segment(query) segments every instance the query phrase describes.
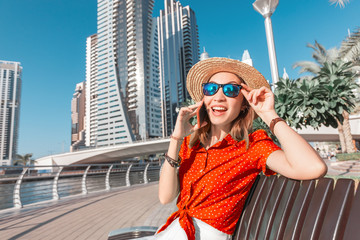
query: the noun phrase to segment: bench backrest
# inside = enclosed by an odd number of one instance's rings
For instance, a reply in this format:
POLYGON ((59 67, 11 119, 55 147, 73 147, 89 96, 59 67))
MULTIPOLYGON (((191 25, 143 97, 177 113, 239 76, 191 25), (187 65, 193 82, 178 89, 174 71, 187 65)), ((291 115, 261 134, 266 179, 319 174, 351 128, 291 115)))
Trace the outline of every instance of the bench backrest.
POLYGON ((305 181, 298 181, 276 176, 267 177, 262 175, 258 177, 246 204, 232 240, 262 239, 322 239, 326 240, 333 239, 360 239, 360 187, 354 194, 354 180, 350 179, 338 179, 334 184, 334 179, 328 178, 322 178, 317 181, 313 180, 305 181))

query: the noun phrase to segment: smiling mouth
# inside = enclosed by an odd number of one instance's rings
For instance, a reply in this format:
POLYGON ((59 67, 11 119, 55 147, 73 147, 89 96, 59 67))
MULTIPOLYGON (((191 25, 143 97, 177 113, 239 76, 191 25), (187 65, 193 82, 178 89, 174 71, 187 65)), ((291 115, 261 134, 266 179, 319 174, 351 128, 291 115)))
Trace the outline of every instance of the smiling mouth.
POLYGON ((217 112, 218 113, 222 113, 227 111, 227 108, 223 107, 212 107, 212 109, 211 107, 212 111, 216 113, 217 112))

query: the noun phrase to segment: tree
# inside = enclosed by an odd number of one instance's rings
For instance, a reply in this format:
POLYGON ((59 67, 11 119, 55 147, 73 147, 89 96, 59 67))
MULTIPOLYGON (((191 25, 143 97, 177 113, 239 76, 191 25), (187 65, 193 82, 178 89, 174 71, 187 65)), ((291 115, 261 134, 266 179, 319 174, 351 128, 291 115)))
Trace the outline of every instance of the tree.
POLYGON ((330 97, 328 101, 332 103, 332 102, 336 102, 340 107, 336 109, 337 113, 342 113, 342 121, 338 118, 340 141, 342 145, 342 151, 345 152, 351 153, 355 152, 350 126, 349 119, 349 113, 354 109, 356 96, 355 95, 354 90, 360 88, 354 81, 356 74, 350 69, 354 69, 352 62, 345 62, 342 60, 337 60, 330 64, 326 63, 315 79, 318 79, 326 84, 329 83, 328 87, 326 88, 330 97), (348 108, 344 108, 343 106, 348 106, 348 108))
MULTIPOLYGON (((342 79, 347 84, 353 83, 355 77, 354 73, 359 72, 359 67, 356 62, 349 59, 344 59, 337 48, 333 48, 327 51, 322 45, 315 41, 315 45, 308 44, 307 46, 313 49, 312 57, 314 58, 315 62, 306 61, 298 62, 293 65, 293 68, 300 67, 300 73, 307 72, 313 74, 304 78, 314 80, 317 78, 322 81, 330 83, 326 91, 335 91, 340 88, 339 81, 334 81, 337 79, 342 79)), ((343 151, 350 152, 354 151, 352 144, 345 144, 352 142, 352 137, 350 132, 350 125, 348 121, 349 117, 350 109, 347 110, 343 109, 342 116, 336 116, 337 124, 331 124, 331 126, 340 126, 339 131, 339 136, 343 151)), ((336 99, 332 98, 331 100, 335 102, 327 102, 336 108, 337 104, 336 101, 343 101, 343 98, 336 99)), ((351 89, 352 96, 354 100, 353 88, 351 89)), ((350 86, 356 88, 355 84, 350 86)), ((336 94, 332 96, 337 96, 336 94)), ((352 107, 352 105, 347 105, 352 107)))
MULTIPOLYGON (((356 66, 360 66, 360 28, 358 28, 352 33, 343 41, 339 50, 339 53, 340 57, 346 61, 350 61, 351 62, 356 66)), ((357 91, 358 96, 358 100, 356 104, 356 106, 353 112, 354 114, 360 113, 360 88, 358 88, 357 91)), ((360 71, 360 69, 357 69, 357 71, 360 71)))
POLYGON ((16 154, 17 158, 14 162, 14 165, 24 165, 22 166, 29 165, 34 165, 36 162, 36 160, 31 159, 31 158, 33 154, 31 153, 29 153, 24 155, 16 154))
MULTIPOLYGON (((341 71, 345 71, 355 73, 359 73, 360 68, 356 61, 353 61, 353 59, 344 59, 337 48, 334 48, 327 50, 320 44, 316 40, 314 45, 308 44, 307 46, 313 49, 312 57, 314 58, 315 62, 308 61, 298 62, 293 65, 293 68, 300 67, 300 73, 307 72, 312 74, 312 76, 307 76, 303 78, 312 79, 319 74, 321 68, 328 64, 329 67, 333 62, 339 61, 348 62, 352 62, 348 66, 347 64, 346 69, 340 68, 340 71, 331 70, 335 73, 333 78, 337 75, 341 75, 342 73, 341 71)), ((346 113, 343 113, 343 119, 345 116, 346 121, 341 121, 338 123, 342 124, 338 130, 339 132, 339 136, 342 149, 347 152, 352 152, 354 147, 350 146, 348 151, 346 146, 344 142, 352 142, 352 138, 351 134, 344 134, 344 129, 350 129, 350 125, 348 120, 350 111, 346 113), (344 141, 341 140, 344 139, 344 141)), ((332 71, 325 71, 323 77, 323 78, 327 78, 324 76, 332 71)), ((342 46, 345 44, 343 42, 342 46)))

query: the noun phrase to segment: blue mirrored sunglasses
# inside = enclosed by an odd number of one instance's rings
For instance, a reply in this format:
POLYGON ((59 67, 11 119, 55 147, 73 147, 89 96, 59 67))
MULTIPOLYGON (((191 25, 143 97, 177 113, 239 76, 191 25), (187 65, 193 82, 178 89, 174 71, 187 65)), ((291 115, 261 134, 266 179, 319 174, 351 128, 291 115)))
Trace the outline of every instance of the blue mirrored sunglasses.
POLYGON ((238 96, 242 87, 241 85, 235 84, 219 84, 211 82, 207 82, 209 83, 204 83, 202 84, 203 90, 204 95, 208 96, 212 96, 216 94, 220 88, 222 88, 224 95, 228 97, 233 98, 238 96))

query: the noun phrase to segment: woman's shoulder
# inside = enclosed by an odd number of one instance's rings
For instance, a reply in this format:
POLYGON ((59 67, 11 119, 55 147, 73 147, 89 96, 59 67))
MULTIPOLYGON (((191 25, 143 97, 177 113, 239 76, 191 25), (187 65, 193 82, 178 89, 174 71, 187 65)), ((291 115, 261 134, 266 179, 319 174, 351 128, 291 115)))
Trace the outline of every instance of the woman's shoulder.
POLYGON ((255 142, 261 140, 271 140, 271 139, 268 135, 266 131, 263 129, 259 129, 249 134, 249 141, 250 143, 255 142))

